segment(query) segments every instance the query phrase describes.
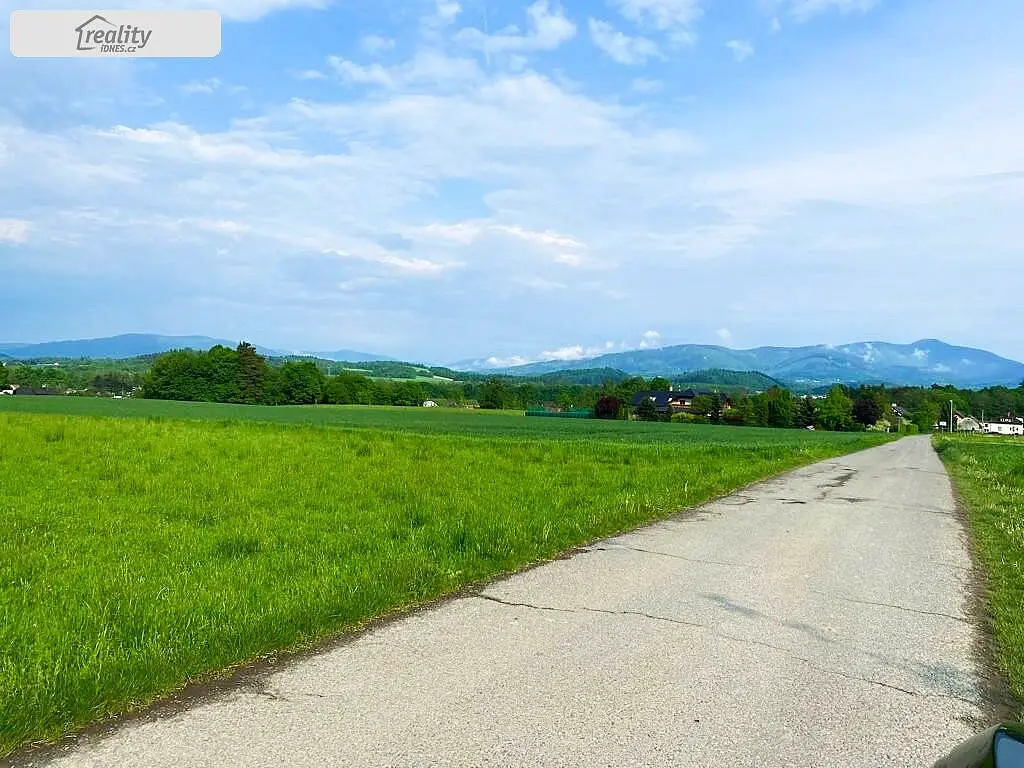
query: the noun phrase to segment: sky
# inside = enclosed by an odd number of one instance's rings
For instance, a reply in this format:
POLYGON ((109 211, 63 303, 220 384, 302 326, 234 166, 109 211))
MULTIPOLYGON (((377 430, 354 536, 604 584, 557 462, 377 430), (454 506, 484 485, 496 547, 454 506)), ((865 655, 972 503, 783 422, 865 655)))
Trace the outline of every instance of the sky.
MULTIPOLYGON (((487 358, 502 364, 684 343, 712 343, 738 348, 937 338, 1024 360, 1024 3, 1016 0, 402 0, 104 0, 103 8, 214 8, 223 14, 223 52, 212 59, 18 59, 0 52, 0 341, 29 342, 141 332, 208 335, 292 350, 354 349, 435 363, 487 358)), ((15 8, 94 9, 84 0, 17 0, 15 8)))

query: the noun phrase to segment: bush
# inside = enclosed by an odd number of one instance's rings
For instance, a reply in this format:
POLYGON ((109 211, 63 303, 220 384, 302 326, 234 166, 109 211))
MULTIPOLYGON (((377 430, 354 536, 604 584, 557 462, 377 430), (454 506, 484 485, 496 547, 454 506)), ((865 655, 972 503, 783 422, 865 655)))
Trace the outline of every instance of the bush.
POLYGON ((618 419, 622 408, 622 403, 616 396, 607 395, 600 398, 595 405, 594 414, 597 419, 618 419))
POLYGON ((916 435, 920 433, 920 429, 917 424, 911 423, 904 425, 903 430, 905 434, 910 435, 916 435))

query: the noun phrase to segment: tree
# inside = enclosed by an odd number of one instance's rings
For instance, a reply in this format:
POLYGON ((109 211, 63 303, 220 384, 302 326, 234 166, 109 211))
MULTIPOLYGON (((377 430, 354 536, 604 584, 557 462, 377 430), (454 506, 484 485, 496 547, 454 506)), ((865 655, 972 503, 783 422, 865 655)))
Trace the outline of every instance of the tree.
POLYGON ((648 385, 651 391, 657 391, 661 392, 665 391, 669 391, 672 385, 668 379, 661 377, 656 377, 651 379, 648 385))
POLYGON ((846 393, 843 387, 837 385, 831 389, 827 396, 821 403, 819 409, 819 421, 824 428, 834 431, 847 431, 852 428, 853 420, 853 401, 846 393))
POLYGON ((855 421, 860 424, 866 426, 874 425, 881 419, 883 412, 878 402, 874 397, 862 392, 853 403, 852 408, 852 414, 855 421))
POLYGON ((622 402, 616 397, 612 395, 606 395, 597 400, 595 407, 595 417, 601 419, 618 419, 622 406, 622 402))
POLYGON ((7 369, 1 360, 0 363, 0 387, 6 387, 9 382, 9 377, 7 369))
POLYGON ((920 432, 931 432, 938 421, 942 412, 941 407, 936 403, 932 401, 927 401, 920 406, 913 414, 913 422, 918 428, 920 432))
POLYGON ((399 406, 416 407, 421 406, 426 398, 423 387, 419 382, 411 381, 405 381, 397 384, 394 391, 393 404, 399 406))
POLYGON ((818 415, 817 403, 812 396, 806 396, 802 398, 795 417, 795 424, 800 427, 805 428, 811 426, 816 426, 818 415))
POLYGON ((707 417, 710 423, 715 424, 721 424, 723 419, 723 400, 720 394, 716 392, 712 395, 711 400, 710 407, 707 413, 707 417))
POLYGON ((660 418, 657 408, 653 400, 648 397, 644 397, 637 407, 637 415, 641 421, 658 421, 660 418))
POLYGON ((325 382, 323 374, 314 362, 308 361, 297 362, 291 361, 281 366, 279 373, 282 402, 290 404, 314 404, 321 402, 325 382))
POLYGON ((500 410, 505 407, 505 401, 508 391, 508 387, 505 381, 498 377, 491 377, 485 384, 479 400, 480 407, 483 409, 500 410))
POLYGON ((788 428, 793 426, 794 414, 793 398, 789 391, 778 387, 774 387, 765 392, 765 421, 767 426, 779 428, 788 428))
POLYGON ((238 378, 235 396, 235 402, 250 404, 256 404, 263 401, 264 383, 268 367, 264 358, 258 354, 254 346, 246 342, 241 342, 236 349, 237 361, 237 374, 238 378))

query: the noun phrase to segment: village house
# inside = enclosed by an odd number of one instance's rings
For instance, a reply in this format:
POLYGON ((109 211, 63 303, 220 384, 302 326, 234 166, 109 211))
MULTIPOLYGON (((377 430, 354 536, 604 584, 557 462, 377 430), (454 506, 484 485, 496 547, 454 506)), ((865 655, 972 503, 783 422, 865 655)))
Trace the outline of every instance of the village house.
MULTIPOLYGON (((651 400, 660 414, 687 413, 693 412, 695 403, 699 397, 712 398, 715 393, 708 391, 702 391, 698 392, 692 389, 682 391, 640 392, 634 395, 632 402, 634 412, 645 399, 651 400)), ((723 411, 730 409, 732 405, 728 397, 718 394, 722 399, 722 407, 723 411)))
POLYGON ((983 430, 986 434, 1010 436, 1024 436, 1024 419, 1008 415, 1005 417, 998 419, 986 421, 983 425, 983 430))

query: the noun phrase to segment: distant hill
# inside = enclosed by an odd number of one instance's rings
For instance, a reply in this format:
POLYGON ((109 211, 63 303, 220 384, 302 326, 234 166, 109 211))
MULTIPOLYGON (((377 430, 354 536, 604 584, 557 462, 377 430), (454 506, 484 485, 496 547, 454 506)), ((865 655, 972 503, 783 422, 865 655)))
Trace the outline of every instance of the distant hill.
MULTIPOLYGON (((167 336, 151 334, 124 334, 112 337, 48 342, 34 344, 16 343, 0 343, 0 354, 22 360, 65 358, 124 359, 164 353, 176 349, 190 349, 204 351, 220 344, 233 348, 240 342, 203 336, 167 336)), ((375 355, 349 350, 342 350, 336 353, 322 353, 315 356, 333 360, 344 359, 356 361, 388 359, 375 355)), ((255 345, 260 354, 271 357, 290 357, 291 353, 255 345)))
POLYGON ((765 391, 775 387, 786 388, 787 384, 774 378, 755 371, 733 371, 718 369, 692 371, 672 379, 673 385, 679 388, 691 388, 698 389, 710 387, 720 388, 724 391, 738 390, 743 389, 753 391, 765 391))
POLYGON ((973 388, 995 385, 1017 386, 1024 378, 1024 364, 978 349, 950 345, 938 340, 923 340, 912 344, 903 345, 884 342, 861 342, 835 347, 823 345, 804 347, 765 347, 743 350, 707 345, 684 345, 603 355, 589 360, 540 362, 501 370, 516 376, 536 376, 558 371, 610 367, 635 375, 675 378, 696 370, 755 371, 803 389, 837 382, 927 386, 938 383, 973 388))
POLYGON ((331 352, 312 352, 307 354, 318 358, 339 362, 364 362, 393 361, 393 358, 353 350, 343 349, 331 352))

